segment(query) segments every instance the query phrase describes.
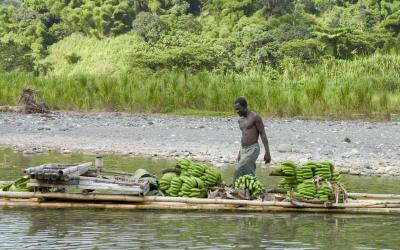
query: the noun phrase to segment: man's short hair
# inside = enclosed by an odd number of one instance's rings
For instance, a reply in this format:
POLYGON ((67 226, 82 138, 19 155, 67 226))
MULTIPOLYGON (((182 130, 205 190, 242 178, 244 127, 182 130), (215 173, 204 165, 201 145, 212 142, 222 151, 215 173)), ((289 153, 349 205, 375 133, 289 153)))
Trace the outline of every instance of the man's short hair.
POLYGON ((238 104, 242 106, 243 107, 247 107, 247 102, 245 98, 243 97, 238 97, 235 102, 235 104, 238 104))

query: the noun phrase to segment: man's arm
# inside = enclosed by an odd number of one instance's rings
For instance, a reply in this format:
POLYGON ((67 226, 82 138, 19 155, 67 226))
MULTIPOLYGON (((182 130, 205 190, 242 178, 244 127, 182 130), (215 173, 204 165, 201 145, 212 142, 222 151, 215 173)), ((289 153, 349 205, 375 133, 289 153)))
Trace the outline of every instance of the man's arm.
POLYGON ((269 148, 268 141, 265 131, 264 125, 262 119, 258 114, 255 118, 256 127, 259 133, 263 144, 265 149, 265 153, 264 158, 265 163, 270 163, 271 161, 271 157, 269 148))

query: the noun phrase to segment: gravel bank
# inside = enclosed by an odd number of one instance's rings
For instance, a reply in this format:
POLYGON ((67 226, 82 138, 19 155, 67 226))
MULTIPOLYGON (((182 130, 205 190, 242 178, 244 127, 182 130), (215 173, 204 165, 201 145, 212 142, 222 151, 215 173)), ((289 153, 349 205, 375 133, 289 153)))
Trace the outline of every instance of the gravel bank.
MULTIPOLYGON (((62 112, 44 116, 37 114, 0 113, 0 147, 12 147, 27 153, 33 153, 49 150, 58 150, 66 152, 79 151, 86 153, 102 152, 123 154, 168 157, 188 156, 198 160, 209 161, 218 166, 234 163, 240 146, 240 132, 236 118, 196 117, 157 115, 134 115, 122 113, 79 113, 62 112)), ((267 134, 270 144, 273 165, 287 159, 300 163, 310 160, 332 160, 341 171, 352 174, 391 176, 400 176, 400 122, 370 122, 334 121, 279 120, 264 120, 267 134)), ((262 154, 258 160, 262 161, 262 154)))

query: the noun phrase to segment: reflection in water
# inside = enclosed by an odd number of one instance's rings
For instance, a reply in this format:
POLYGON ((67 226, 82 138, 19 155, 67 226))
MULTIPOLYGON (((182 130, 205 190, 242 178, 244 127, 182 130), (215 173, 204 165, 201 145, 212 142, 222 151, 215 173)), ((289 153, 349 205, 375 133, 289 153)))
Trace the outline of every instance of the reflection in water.
POLYGON ((396 249, 400 244, 400 240, 397 236, 399 216, 378 215, 370 216, 355 215, 305 214, 288 213, 284 214, 235 213, 210 213, 143 211, 52 209, 10 210, 4 209, 0 215, 0 249, 19 249, 23 248, 46 249, 59 249, 77 247, 81 249, 108 249, 112 248, 125 249, 141 249, 146 248, 157 249, 210 248, 229 249, 233 248, 266 249, 354 249, 377 248, 396 249))

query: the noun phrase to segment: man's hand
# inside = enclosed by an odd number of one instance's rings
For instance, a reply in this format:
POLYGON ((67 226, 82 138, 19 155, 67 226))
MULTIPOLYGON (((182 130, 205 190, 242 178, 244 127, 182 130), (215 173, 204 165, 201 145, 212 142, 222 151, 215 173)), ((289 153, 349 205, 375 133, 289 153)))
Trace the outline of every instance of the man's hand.
POLYGON ((271 157, 269 153, 265 153, 264 158, 265 163, 267 164, 271 162, 271 157))

